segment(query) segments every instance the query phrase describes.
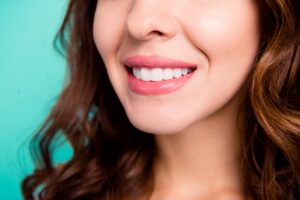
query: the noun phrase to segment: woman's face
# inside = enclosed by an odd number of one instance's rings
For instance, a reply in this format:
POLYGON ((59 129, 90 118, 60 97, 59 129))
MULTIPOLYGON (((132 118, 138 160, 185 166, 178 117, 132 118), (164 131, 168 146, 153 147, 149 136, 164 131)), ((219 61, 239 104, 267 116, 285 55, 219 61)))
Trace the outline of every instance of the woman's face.
POLYGON ((97 47, 106 66, 110 81, 124 108, 129 119, 135 127, 146 132, 157 134, 168 134, 181 132, 198 122, 202 121, 215 114, 233 101, 233 97, 238 94, 249 73, 259 45, 259 23, 257 6, 254 0, 104 0, 99 0, 95 14, 94 27, 94 39, 97 47))

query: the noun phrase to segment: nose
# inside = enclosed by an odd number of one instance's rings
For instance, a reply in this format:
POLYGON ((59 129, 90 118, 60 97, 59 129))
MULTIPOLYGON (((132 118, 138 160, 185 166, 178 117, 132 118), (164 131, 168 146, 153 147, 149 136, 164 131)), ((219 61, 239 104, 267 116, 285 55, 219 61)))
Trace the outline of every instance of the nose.
POLYGON ((127 28, 129 35, 138 40, 143 41, 148 40, 159 37, 160 38, 170 38, 175 35, 178 28, 177 21, 175 16, 170 5, 166 5, 167 1, 157 0, 133 0, 131 8, 127 17, 127 28))

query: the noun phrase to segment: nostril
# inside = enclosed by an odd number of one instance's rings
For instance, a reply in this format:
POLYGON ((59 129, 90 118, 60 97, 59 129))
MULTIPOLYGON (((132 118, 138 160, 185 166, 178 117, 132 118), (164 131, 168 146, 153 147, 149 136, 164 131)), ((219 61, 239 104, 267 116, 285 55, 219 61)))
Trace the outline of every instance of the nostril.
POLYGON ((158 31, 152 31, 152 33, 160 36, 164 35, 162 32, 158 31))

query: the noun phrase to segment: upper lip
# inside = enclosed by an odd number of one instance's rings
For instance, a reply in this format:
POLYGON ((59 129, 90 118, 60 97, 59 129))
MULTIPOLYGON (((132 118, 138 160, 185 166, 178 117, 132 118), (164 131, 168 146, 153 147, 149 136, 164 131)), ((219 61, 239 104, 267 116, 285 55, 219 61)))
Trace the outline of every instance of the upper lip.
POLYGON ((137 55, 135 56, 131 56, 127 58, 123 61, 123 64, 128 67, 147 68, 196 68, 196 64, 191 63, 183 61, 177 60, 159 56, 157 55, 147 56, 137 55))

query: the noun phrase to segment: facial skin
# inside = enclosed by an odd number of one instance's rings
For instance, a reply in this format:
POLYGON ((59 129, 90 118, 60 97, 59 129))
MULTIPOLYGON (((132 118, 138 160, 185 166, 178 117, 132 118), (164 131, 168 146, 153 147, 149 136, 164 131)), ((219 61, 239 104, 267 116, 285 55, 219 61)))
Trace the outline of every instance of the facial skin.
POLYGON ((248 76, 259 45, 259 32, 258 11, 254 0, 138 0, 99 0, 95 14, 94 27, 94 37, 95 43, 104 62, 111 82, 132 124, 138 129, 155 134, 171 134, 180 133, 215 115, 230 105, 235 104, 234 97, 240 93, 240 89, 248 76), (126 58, 135 55, 157 55, 197 64, 197 69, 191 79, 180 89, 172 93, 160 95, 142 95, 134 93, 128 88, 127 73, 122 61, 126 58))
POLYGON ((218 200, 230 199, 238 200, 245 199, 240 172, 240 149, 239 132, 236 122, 239 104, 244 93, 243 86, 254 61, 259 44, 260 37, 258 9, 255 0, 99 0, 96 10, 94 22, 94 40, 100 54, 106 66, 109 78, 132 124, 140 130, 154 134, 159 152, 153 167, 155 176, 155 187, 150 200, 186 199, 190 200, 207 199, 218 200), (130 56, 136 55, 148 56, 155 55, 197 64, 197 69, 183 87, 171 93, 158 95, 143 95, 135 93, 128 87, 127 73, 123 61, 130 56))

